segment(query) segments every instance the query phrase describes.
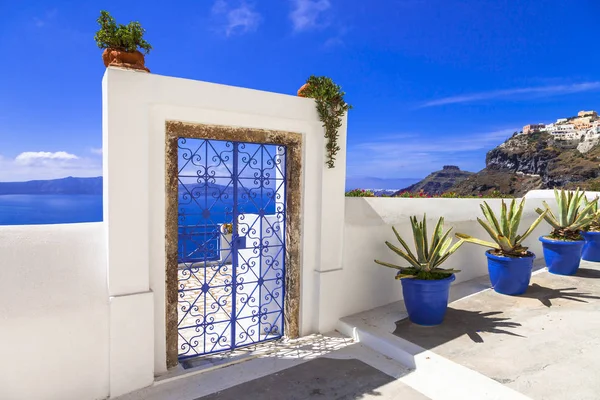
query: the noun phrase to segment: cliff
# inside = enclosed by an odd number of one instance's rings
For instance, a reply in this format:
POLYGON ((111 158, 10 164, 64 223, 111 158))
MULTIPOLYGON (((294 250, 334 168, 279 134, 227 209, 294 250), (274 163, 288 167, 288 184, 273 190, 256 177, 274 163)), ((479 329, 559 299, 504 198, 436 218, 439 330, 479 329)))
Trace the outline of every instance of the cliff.
POLYGON ((520 196, 533 189, 569 188, 580 187, 587 189, 597 188, 600 183, 600 146, 596 144, 590 144, 588 152, 582 153, 578 150, 579 140, 566 141, 562 140, 555 140, 550 134, 539 132, 531 134, 514 136, 496 148, 488 152, 486 156, 486 168, 455 185, 451 190, 463 195, 467 195, 490 192, 496 190, 506 194, 520 196))
POLYGON ((453 186, 463 181, 473 174, 472 172, 462 171, 457 166, 447 165, 442 170, 434 172, 429 175, 424 179, 397 192, 397 193, 406 192, 418 192, 423 191, 424 193, 432 195, 445 193, 453 186))

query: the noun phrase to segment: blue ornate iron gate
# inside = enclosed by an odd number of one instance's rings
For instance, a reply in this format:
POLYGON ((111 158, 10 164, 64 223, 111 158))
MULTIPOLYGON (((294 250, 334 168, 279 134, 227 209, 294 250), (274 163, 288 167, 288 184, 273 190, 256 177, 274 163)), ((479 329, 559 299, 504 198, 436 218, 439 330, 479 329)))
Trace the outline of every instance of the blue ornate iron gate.
POLYGON ((179 228, 178 271, 178 330, 180 359, 224 351, 281 337, 283 333, 285 285, 285 232, 286 150, 285 146, 211 140, 178 138, 178 206, 179 228))

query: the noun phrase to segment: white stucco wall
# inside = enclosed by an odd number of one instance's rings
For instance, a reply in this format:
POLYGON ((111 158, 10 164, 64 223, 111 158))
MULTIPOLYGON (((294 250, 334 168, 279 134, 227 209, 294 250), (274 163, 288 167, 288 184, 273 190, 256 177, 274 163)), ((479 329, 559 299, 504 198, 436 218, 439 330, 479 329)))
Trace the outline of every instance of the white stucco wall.
MULTIPOLYGON (((301 133, 304 139, 303 159, 302 235, 301 250, 301 305, 300 328, 303 335, 319 330, 319 291, 327 289, 320 284, 321 274, 342 269, 342 247, 344 227, 344 201, 346 122, 340 130, 339 152, 335 169, 326 169, 324 156, 325 142, 323 129, 312 100, 298 97, 117 69, 107 68, 103 81, 103 142, 105 206, 104 214, 108 247, 108 267, 109 293, 112 299, 123 296, 152 296, 153 344, 145 350, 153 357, 153 362, 137 368, 139 378, 114 389, 111 379, 111 393, 134 389, 151 383, 150 375, 166 372, 165 320, 165 121, 172 120, 207 124, 287 131, 301 133)), ((145 317, 132 325, 129 334, 123 332, 111 339, 111 346, 125 347, 115 341, 139 336, 148 322, 145 317)), ((111 375, 114 368, 126 368, 125 364, 111 362, 111 375)), ((111 300, 111 308, 121 306, 111 300)))
POLYGON ((106 398, 109 394, 108 351, 109 309, 106 276, 104 237, 102 223, 26 226, 0 226, 0 359, 0 399, 15 400, 90 400, 106 398))

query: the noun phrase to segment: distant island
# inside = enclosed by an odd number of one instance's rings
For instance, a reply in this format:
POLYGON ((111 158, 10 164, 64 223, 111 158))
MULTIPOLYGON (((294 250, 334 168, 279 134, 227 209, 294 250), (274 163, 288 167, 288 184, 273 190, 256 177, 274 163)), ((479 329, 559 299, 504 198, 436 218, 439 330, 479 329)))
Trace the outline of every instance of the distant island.
POLYGON ((81 178, 71 177, 49 180, 35 180, 23 182, 0 182, 0 195, 102 195, 103 182, 102 177, 81 178))
POLYGON ((396 196, 403 192, 422 192, 429 195, 439 195, 447 192, 451 188, 466 179, 473 174, 473 172, 461 171, 458 166, 450 165, 445 165, 442 170, 433 172, 424 179, 395 193, 396 196))

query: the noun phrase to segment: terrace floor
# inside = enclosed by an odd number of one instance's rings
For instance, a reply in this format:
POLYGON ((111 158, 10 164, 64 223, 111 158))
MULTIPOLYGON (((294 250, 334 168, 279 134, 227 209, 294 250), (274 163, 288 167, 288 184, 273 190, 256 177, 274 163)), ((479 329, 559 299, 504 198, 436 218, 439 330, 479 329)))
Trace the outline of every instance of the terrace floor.
POLYGON ((327 335, 314 335, 287 342, 278 341, 251 348, 247 351, 239 350, 232 356, 223 355, 212 359, 197 359, 197 363, 188 365, 187 375, 182 367, 171 376, 159 378, 153 386, 119 397, 118 400, 244 400, 364 399, 429 400, 424 396, 397 379, 411 372, 398 363, 338 333, 327 335))
POLYGON ((576 276, 551 275, 545 269, 535 272, 530 286, 526 294, 516 297, 501 295, 489 289, 465 296, 471 290, 489 283, 482 280, 467 282, 454 286, 452 295, 458 299, 450 304, 445 321, 441 326, 430 328, 420 327, 409 322, 401 302, 345 318, 341 321, 340 330, 348 332, 353 329, 364 345, 376 348, 415 369, 414 376, 439 370, 445 377, 428 385, 415 378, 412 387, 433 398, 474 398, 528 398, 537 400, 570 399, 585 400, 600 399, 600 380, 597 375, 600 368, 600 263, 583 262, 576 276), (436 385, 444 391, 444 379, 465 389, 442 392, 430 386, 436 385))
POLYGON ((485 399, 584 400, 600 399, 600 380, 596 377, 600 366, 600 263, 582 262, 579 272, 571 277, 552 275, 542 268, 535 272, 528 293, 518 297, 500 295, 489 289, 489 282, 486 277, 452 286, 448 315, 442 326, 425 328, 414 325, 408 321, 403 303, 399 302, 341 319, 338 325, 339 333, 311 336, 290 342, 280 341, 216 360, 200 359, 170 376, 159 378, 154 386, 119 398, 119 400, 153 400, 314 399, 396 399, 419 400, 485 399))

